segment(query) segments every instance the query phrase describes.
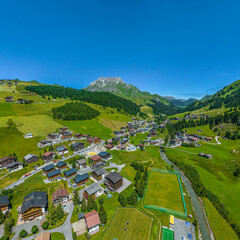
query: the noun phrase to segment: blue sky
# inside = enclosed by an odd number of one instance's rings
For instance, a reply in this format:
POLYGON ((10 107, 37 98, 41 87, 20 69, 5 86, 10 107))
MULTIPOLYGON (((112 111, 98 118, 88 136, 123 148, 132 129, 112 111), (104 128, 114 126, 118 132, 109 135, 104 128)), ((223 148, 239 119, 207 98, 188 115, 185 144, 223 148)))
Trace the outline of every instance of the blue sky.
POLYGON ((124 81, 135 85, 142 90, 163 95, 171 95, 177 97, 201 97, 216 91, 240 78, 240 46, 239 42, 240 34, 240 20, 239 15, 240 1, 179 1, 159 0, 139 1, 98 0, 38 1, 1 0, 0 5, 0 78, 18 78, 24 80, 35 80, 46 83, 82 88, 87 86, 99 77, 116 76, 121 77, 124 81))

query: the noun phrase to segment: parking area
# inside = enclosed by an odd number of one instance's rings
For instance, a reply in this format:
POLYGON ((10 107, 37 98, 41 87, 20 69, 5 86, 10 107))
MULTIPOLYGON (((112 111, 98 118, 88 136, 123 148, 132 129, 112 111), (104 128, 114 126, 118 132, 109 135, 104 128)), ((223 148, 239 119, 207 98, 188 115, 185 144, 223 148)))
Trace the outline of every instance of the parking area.
POLYGON ((133 183, 125 178, 123 178, 123 185, 115 191, 118 193, 121 193, 123 191, 129 186, 133 183))
POLYGON ((174 230, 174 240, 184 239, 189 240, 196 240, 195 233, 195 228, 193 224, 184 220, 176 218, 174 218, 174 224, 170 224, 170 228, 174 230))

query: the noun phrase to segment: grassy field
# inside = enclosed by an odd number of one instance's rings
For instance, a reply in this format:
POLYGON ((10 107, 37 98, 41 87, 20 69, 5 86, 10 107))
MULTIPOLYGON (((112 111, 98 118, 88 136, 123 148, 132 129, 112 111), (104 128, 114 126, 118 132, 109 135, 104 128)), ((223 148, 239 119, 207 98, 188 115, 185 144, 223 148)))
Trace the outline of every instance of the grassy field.
POLYGON ((185 128, 188 130, 187 133, 188 134, 196 134, 202 136, 213 137, 217 136, 216 135, 213 130, 212 131, 209 127, 209 125, 202 125, 204 126, 200 126, 189 128, 185 128), (197 131, 199 130, 202 130, 202 132, 197 131))
POLYGON ((136 240, 149 239, 150 231, 151 229, 152 219, 138 210, 133 208, 119 208, 116 213, 111 223, 109 228, 106 233, 103 239, 107 239, 106 240, 115 238, 121 240, 129 240, 134 239, 136 240))
POLYGON ((167 148, 166 152, 169 159, 179 162, 183 162, 196 167, 200 175, 202 181, 206 188, 214 194, 217 195, 220 200, 224 205, 229 212, 234 221, 240 225, 240 220, 239 213, 240 203, 238 199, 240 194, 240 181, 238 177, 233 176, 234 167, 240 163, 240 140, 231 141, 233 140, 220 140, 222 145, 214 145, 203 143, 201 147, 192 148, 186 147, 177 148, 173 149, 167 148), (202 152, 205 153, 209 153, 213 155, 213 159, 206 159, 198 156, 197 154, 202 152))
POLYGON ((13 108, 13 104, 11 103, 0 103, 0 117, 11 116, 12 116, 16 115, 14 110, 13 108))
POLYGON ((214 234, 215 239, 218 240, 224 240, 226 239, 237 240, 238 238, 236 234, 226 221, 218 212, 209 200, 208 198, 203 198, 203 201, 207 215, 210 226, 214 234))
POLYGON ((0 117, 0 127, 6 127, 7 125, 7 120, 11 118, 16 124, 19 130, 20 131, 25 134, 28 133, 33 133, 33 136, 40 136, 44 137, 48 134, 52 132, 55 132, 56 129, 62 127, 62 125, 52 119, 50 116, 46 115, 33 115, 31 116, 18 116, 4 117, 0 117))
POLYGON ((180 188, 177 175, 175 174, 158 172, 154 171, 150 171, 149 178, 148 176, 148 181, 147 190, 145 194, 145 205, 158 207, 172 210, 184 213, 184 209, 182 199, 180 188))
POLYGON ((63 233, 57 232, 53 232, 55 233, 51 233, 51 240, 65 240, 65 237, 63 233))
POLYGON ((151 146, 149 147, 145 147, 144 151, 138 150, 137 150, 133 152, 122 151, 120 150, 115 150, 111 151, 111 155, 113 155, 113 159, 112 161, 118 164, 128 163, 137 162, 143 162, 141 163, 148 162, 152 162, 150 163, 155 165, 153 166, 157 168, 167 169, 167 165, 161 158, 159 152, 159 147, 155 146, 151 146))

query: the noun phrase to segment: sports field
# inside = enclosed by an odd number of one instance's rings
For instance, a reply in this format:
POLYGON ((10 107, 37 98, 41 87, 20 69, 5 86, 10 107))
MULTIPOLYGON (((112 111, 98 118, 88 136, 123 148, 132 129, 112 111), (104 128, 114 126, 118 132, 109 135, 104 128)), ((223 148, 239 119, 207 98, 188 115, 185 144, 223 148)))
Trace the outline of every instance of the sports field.
POLYGON ((165 240, 174 240, 174 231, 168 228, 164 227, 162 227, 162 238, 160 239, 165 240))
POLYGON ((150 208, 161 211, 171 213, 175 215, 184 215, 185 211, 184 204, 180 188, 180 182, 177 174, 171 171, 166 171, 151 170, 148 177, 148 182, 145 194, 145 198, 144 207, 150 208))
POLYGON ((103 239, 106 240, 114 239, 121 240, 140 240, 144 239, 145 240, 149 239, 151 228, 152 223, 152 219, 143 213, 138 210, 134 208, 118 208, 114 217, 103 239))

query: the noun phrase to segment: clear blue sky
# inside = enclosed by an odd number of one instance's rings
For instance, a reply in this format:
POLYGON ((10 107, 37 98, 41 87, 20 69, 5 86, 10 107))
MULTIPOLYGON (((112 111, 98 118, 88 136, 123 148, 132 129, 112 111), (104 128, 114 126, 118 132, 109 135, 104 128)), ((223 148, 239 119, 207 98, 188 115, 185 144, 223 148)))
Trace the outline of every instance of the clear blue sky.
POLYGON ((35 80, 45 83, 56 83, 66 86, 81 88, 88 86, 90 82, 101 76, 120 76, 125 82, 133 84, 144 90, 162 95, 172 95, 176 97, 201 97, 206 94, 210 94, 230 83, 240 78, 240 20, 239 16, 240 0, 228 1, 214 0, 210 1, 148 0, 126 0, 70 0, 66 1, 60 0, 33 0, 0 0, 0 78, 18 78, 22 80, 35 80))

